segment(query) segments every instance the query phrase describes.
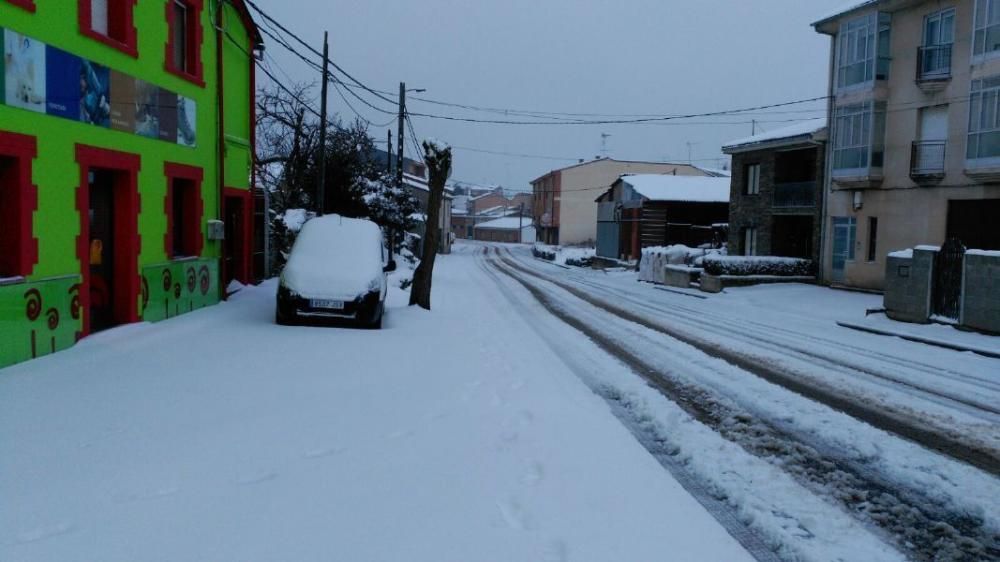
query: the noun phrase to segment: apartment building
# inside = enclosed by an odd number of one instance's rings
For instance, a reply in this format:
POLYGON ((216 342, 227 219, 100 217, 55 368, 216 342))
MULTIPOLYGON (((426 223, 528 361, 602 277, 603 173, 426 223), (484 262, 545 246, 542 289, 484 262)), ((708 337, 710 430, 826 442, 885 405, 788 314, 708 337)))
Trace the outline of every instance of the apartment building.
POLYGON ((1000 211, 1000 0, 868 0, 813 24, 816 30, 831 37, 830 82, 830 113, 831 135, 827 153, 828 167, 822 276, 827 282, 871 289, 883 289, 887 253, 920 245, 942 245, 947 239, 958 238, 969 248, 1000 249, 1000 231, 992 222, 1000 211))
POLYGON ((161 320, 218 302, 231 279, 250 283, 253 273, 254 227, 253 159, 254 147, 254 51, 261 47, 261 37, 242 0, 71 0, 60 1, 0 0, 0 315, 0 367, 61 350, 94 332, 131 322, 161 320))
POLYGON ((630 174, 673 174, 687 176, 709 176, 714 174, 687 164, 623 161, 606 158, 601 158, 552 171, 532 181, 533 195, 532 213, 538 241, 555 245, 574 245, 595 244, 597 237, 597 213, 598 205, 595 199, 623 175, 630 174))

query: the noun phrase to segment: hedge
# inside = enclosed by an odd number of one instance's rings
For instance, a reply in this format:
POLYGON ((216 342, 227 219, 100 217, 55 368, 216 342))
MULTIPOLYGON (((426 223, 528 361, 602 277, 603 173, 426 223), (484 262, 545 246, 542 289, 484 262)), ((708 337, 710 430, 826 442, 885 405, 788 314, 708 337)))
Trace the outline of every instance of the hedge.
POLYGON ((705 272, 711 275, 719 276, 723 275, 736 276, 753 276, 760 275, 798 277, 815 275, 815 267, 812 260, 804 259, 766 256, 706 256, 703 261, 705 272))

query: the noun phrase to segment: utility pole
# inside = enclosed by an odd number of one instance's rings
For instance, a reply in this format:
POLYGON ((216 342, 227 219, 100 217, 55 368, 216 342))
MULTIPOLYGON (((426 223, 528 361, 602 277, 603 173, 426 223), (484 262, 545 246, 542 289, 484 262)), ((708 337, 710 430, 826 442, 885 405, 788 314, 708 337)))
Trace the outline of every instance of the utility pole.
POLYGON ((319 162, 317 194, 317 216, 323 216, 325 209, 325 176, 327 124, 327 105, 329 73, 328 69, 329 57, 328 32, 324 32, 323 64, 322 71, 320 126, 319 153, 319 162))
POLYGON ((519 222, 518 239, 518 243, 523 243, 523 216, 524 204, 522 201, 519 205, 519 222))
POLYGON ((393 170, 392 165, 392 146, 393 148, 392 139, 392 133, 391 129, 387 129, 387 151, 386 149, 387 157, 387 174, 392 174, 393 170))
MULTIPOLYGON (((399 91, 398 116, 397 152, 396 161, 396 188, 401 191, 403 188, 403 175, 404 171, 403 164, 404 155, 405 95, 406 91, 404 82, 400 82, 399 91)), ((389 254, 391 260, 394 250, 394 245, 396 233, 393 229, 390 229, 389 236, 389 254)), ((388 133, 389 143, 388 148, 390 164, 392 159, 392 150, 391 129, 388 133)))

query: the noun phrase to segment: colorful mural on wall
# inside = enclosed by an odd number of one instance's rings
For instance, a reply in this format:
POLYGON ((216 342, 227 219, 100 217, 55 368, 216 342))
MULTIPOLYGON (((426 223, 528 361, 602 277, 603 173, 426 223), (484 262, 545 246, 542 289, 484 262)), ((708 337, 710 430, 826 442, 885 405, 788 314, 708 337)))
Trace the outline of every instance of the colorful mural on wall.
POLYGON ((32 283, 19 283, 0 286, 0 363, 1 367, 21 361, 46 355, 71 347, 79 337, 82 326, 79 294, 80 276, 68 276, 32 283))
POLYGON ((198 309, 216 304, 218 300, 219 267, 216 259, 200 259, 172 262, 144 267, 142 278, 142 316, 145 321, 155 322, 177 316, 198 309))
POLYGON ((0 28, 3 50, 0 60, 0 103, 27 110, 139 135, 194 148, 197 142, 197 105, 195 101, 143 80, 124 74, 13 31, 0 28))

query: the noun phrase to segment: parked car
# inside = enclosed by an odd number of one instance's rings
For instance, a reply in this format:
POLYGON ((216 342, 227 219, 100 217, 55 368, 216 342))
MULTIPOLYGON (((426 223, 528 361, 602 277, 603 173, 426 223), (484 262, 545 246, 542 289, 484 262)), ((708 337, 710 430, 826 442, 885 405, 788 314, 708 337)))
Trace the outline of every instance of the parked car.
POLYGON ((281 324, 348 322, 375 329, 381 328, 387 289, 387 273, 396 270, 396 263, 388 258, 381 230, 376 224, 368 220, 346 218, 336 215, 327 215, 310 220, 304 224, 296 239, 279 282, 276 307, 276 323, 281 324))

